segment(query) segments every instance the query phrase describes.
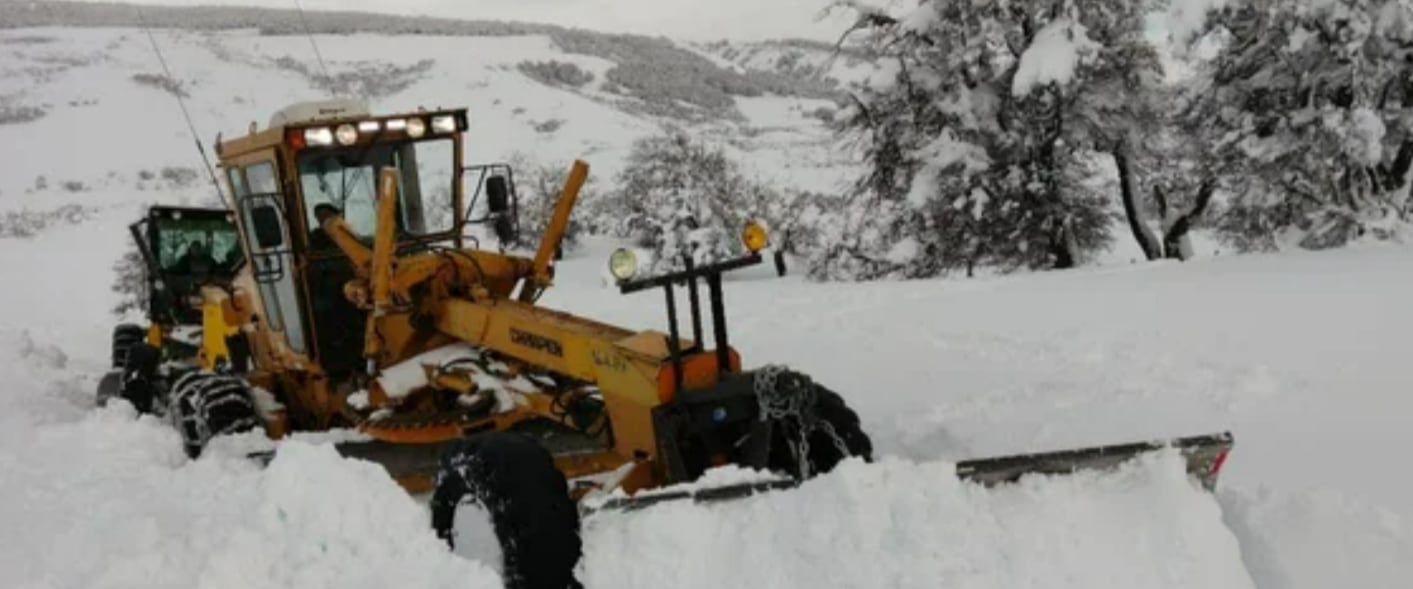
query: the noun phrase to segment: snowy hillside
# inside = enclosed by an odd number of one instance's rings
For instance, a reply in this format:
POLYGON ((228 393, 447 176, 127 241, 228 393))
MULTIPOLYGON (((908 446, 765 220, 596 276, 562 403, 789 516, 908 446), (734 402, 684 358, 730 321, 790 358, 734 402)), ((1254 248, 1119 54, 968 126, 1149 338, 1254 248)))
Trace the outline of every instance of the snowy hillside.
MULTIPOLYGON (((1323 589, 1406 587, 1413 574, 1413 474, 1401 466, 1413 438, 1408 338, 1413 332, 1413 247, 1387 245, 1318 253, 1223 257, 974 280, 823 284, 753 268, 728 281, 732 341, 750 366, 785 362, 838 391, 857 409, 880 455, 876 465, 851 464, 798 490, 717 506, 674 505, 587 521, 582 578, 588 587, 1066 587, 1323 589), (1237 442, 1215 494, 1203 492, 1182 477, 1173 456, 1157 455, 1115 473, 1042 479, 992 491, 956 482, 950 467, 963 458, 1231 431, 1237 442)), ((261 33, 254 19, 248 28, 159 29, 154 34, 179 84, 169 85, 142 30, 128 25, 0 29, 0 277, 0 370, 8 379, 0 398, 0 586, 30 588, 185 587, 497 587, 493 569, 447 551, 428 528, 425 507, 368 464, 339 458, 314 435, 292 442, 264 470, 227 450, 190 462, 167 426, 123 407, 92 408, 93 389, 108 360, 114 262, 126 245, 126 227, 148 203, 212 203, 213 194, 171 91, 183 92, 204 143, 266 121, 274 109, 327 92, 307 37, 261 33)), ((468 161, 504 159, 519 153, 555 165, 585 157, 597 178, 611 179, 632 141, 671 121, 718 140, 771 182, 823 190, 852 176, 850 156, 833 148, 817 112, 833 105, 800 69, 848 82, 869 75, 865 66, 807 44, 676 45, 683 53, 621 53, 621 39, 531 26, 472 35, 320 34, 315 38, 333 80, 367 93, 376 110, 465 105, 471 112, 468 161), (751 81, 725 105, 655 102, 660 88, 608 73, 689 54, 715 65, 707 80, 751 81), (693 117, 657 111, 668 103, 693 117)), ((542 304, 634 328, 663 328, 665 311, 655 295, 621 296, 603 282, 604 259, 617 243, 593 237, 561 263, 542 304)))
POLYGON ((846 176, 849 161, 830 150, 831 139, 817 113, 835 106, 828 83, 716 64, 707 54, 657 38, 621 37, 546 27, 488 24, 485 34, 385 36, 376 32, 316 35, 321 64, 306 36, 262 33, 256 29, 155 30, 155 41, 176 80, 168 80, 148 38, 136 27, 64 29, 30 28, 7 31, 0 39, 6 59, 0 65, 0 155, 15 172, 0 180, 0 207, 39 219, 57 209, 51 203, 77 193, 88 207, 146 200, 159 190, 179 189, 185 198, 203 198, 212 193, 174 94, 180 92, 208 151, 217 134, 237 135, 253 121, 263 126, 273 112, 291 103, 327 97, 332 92, 367 99, 376 112, 437 106, 470 108, 472 124, 466 162, 502 161, 522 154, 535 164, 567 167, 574 157, 590 161, 594 179, 611 180, 633 140, 674 124, 721 146, 766 182, 805 189, 832 190, 846 176), (30 137, 79 137, 83 140, 35 142, 30 137), (693 73, 659 79, 657 72, 673 73, 678 67, 693 73), (130 149, 134 137, 144 138, 143 150, 130 149))

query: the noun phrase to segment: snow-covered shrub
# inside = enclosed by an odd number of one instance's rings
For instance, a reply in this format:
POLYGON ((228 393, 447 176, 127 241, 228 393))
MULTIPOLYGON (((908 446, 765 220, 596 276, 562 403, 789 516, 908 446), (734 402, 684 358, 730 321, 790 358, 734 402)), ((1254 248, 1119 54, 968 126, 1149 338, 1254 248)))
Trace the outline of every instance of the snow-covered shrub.
POLYGON ((347 96, 370 100, 388 97, 401 92, 425 77, 435 64, 435 60, 428 58, 406 66, 374 61, 363 61, 348 63, 346 72, 337 70, 343 63, 325 64, 331 66, 327 73, 317 64, 312 65, 290 56, 283 56, 272 61, 275 67, 303 75, 314 88, 332 93, 339 96, 347 96))
POLYGON ((540 62, 527 60, 517 64, 517 68, 528 77, 544 84, 552 86, 564 86, 572 88, 579 88, 593 81, 594 75, 572 63, 553 60, 540 62))
POLYGON ((0 97, 0 125, 22 124, 32 122, 43 118, 48 112, 43 108, 31 105, 15 104, 5 97, 0 97))
POLYGON ((664 133, 639 139, 634 144, 614 190, 603 196, 595 214, 595 226, 604 226, 619 237, 631 238, 637 245, 653 252, 653 261, 647 270, 656 273, 682 268, 684 257, 690 256, 695 264, 705 264, 741 254, 740 231, 749 219, 763 223, 772 234, 784 234, 796 225, 809 195, 794 195, 790 199, 761 182, 749 178, 722 150, 694 140, 685 132, 669 130, 664 133))
POLYGON ((173 95, 185 98, 190 97, 189 93, 183 88, 183 83, 163 74, 153 74, 141 73, 131 76, 131 80, 140 85, 158 89, 173 95))
POLYGON ((627 34, 605 34, 579 30, 557 30, 550 37, 565 52, 597 57, 613 61, 616 65, 605 73, 604 91, 634 99, 620 107, 650 115, 690 121, 741 117, 735 106, 735 96, 754 97, 769 93, 820 98, 834 98, 835 89, 828 83, 804 76, 794 77, 775 72, 754 70, 737 71, 721 67, 714 62, 667 39, 627 34))
POLYGON ((200 178, 198 170, 188 167, 170 167, 165 167, 160 170, 160 177, 173 188, 186 188, 191 186, 198 182, 200 178))
MULTIPOLYGON (((519 209, 520 247, 535 247, 547 229, 571 168, 571 162, 541 162, 524 153, 516 153, 508 160, 514 171, 515 188, 519 209)), ((568 252, 578 247, 587 227, 586 219, 591 213, 598 197, 594 179, 592 174, 580 191, 561 242, 561 251, 568 252)))
POLYGON ((29 238, 55 225, 72 225, 80 223, 92 217, 95 210, 71 203, 47 211, 36 211, 29 209, 6 211, 0 215, 0 238, 29 238))
POLYGON ((0 38, 0 45, 34 45, 47 44, 55 42, 55 37, 35 35, 20 35, 18 36, 11 36, 0 38))
POLYGON ((534 121, 530 124, 537 133, 546 134, 551 134, 559 130, 565 124, 565 120, 556 118, 542 121, 534 121))

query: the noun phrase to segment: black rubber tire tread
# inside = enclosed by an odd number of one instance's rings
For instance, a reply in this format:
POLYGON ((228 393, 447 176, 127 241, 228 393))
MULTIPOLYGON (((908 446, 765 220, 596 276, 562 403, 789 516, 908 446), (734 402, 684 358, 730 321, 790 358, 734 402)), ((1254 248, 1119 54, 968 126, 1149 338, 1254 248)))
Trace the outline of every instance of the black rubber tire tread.
POLYGON ((119 396, 129 401, 140 413, 149 414, 155 411, 159 398, 163 397, 163 392, 157 383, 159 378, 157 373, 161 358, 161 350, 145 342, 140 342, 129 347, 124 358, 122 381, 120 385, 119 396))
POLYGON ((134 345, 142 342, 146 337, 146 330, 135 324, 120 324, 114 328, 111 340, 111 357, 112 367, 119 369, 125 366, 129 348, 134 345))
POLYGON ((201 371, 192 371, 180 377, 173 387, 171 412, 174 422, 182 437, 184 449, 190 458, 198 458, 210 440, 218 436, 246 432, 262 426, 256 411, 250 387, 246 382, 236 377, 201 371))
MULTIPOLYGON (((872 461, 872 442, 862 429, 860 420, 856 413, 846 405, 841 396, 815 383, 815 397, 814 416, 822 422, 828 423, 843 442, 848 454, 842 454, 827 430, 817 426, 808 437, 808 478, 830 472, 847 458, 859 457, 868 463, 872 461)), ((800 469, 789 442, 798 432, 794 427, 782 427, 778 423, 772 434, 772 445, 769 464, 772 470, 797 476, 800 469)))
POLYGON ((831 425, 850 453, 849 456, 842 456, 827 432, 817 430, 809 436, 811 472, 821 474, 832 470, 843 460, 850 457, 860 457, 867 462, 871 462, 873 450, 871 440, 862 428, 860 419, 854 410, 849 408, 841 396, 834 392, 823 387, 817 386, 815 411, 817 417, 831 425))
POLYGON ((502 572, 506 587, 510 589, 578 589, 582 587, 573 574, 582 553, 579 514, 569 495, 566 477, 555 467, 552 455, 532 438, 516 432, 488 432, 459 442, 445 453, 435 480, 430 506, 433 527, 438 535, 454 547, 453 526, 457 505, 474 501, 490 511, 503 554, 502 572))

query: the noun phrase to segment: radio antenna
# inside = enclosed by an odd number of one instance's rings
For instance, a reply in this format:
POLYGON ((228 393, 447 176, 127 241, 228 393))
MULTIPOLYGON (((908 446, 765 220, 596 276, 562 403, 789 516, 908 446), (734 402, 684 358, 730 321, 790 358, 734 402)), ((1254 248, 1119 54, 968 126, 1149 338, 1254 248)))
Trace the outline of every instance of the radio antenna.
POLYGON ((309 27, 303 10, 299 0, 293 0, 301 25, 310 44, 318 64, 329 87, 328 90, 331 96, 334 95, 334 80, 330 74, 325 62, 309 27))
POLYGON ((171 86, 170 91, 176 98, 185 121, 208 174, 210 180, 220 201, 233 208, 234 204, 227 201, 225 195, 220 186, 195 126, 185 103, 179 83, 172 74, 152 31, 147 22, 140 5, 134 5, 141 27, 148 38, 165 76, 171 86))

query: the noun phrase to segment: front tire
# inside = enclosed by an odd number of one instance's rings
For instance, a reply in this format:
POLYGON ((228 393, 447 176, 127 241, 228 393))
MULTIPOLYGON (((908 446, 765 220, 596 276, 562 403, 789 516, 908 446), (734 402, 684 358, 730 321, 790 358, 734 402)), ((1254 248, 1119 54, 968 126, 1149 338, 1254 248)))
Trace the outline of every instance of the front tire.
POLYGON ((192 459, 198 458, 209 442, 217 436, 235 434, 253 430, 262 424, 256 412, 250 386, 244 381, 236 377, 201 371, 192 371, 180 377, 174 385, 170 411, 174 423, 181 435, 185 452, 192 459))
POLYGON ((851 457, 858 457, 867 462, 871 462, 873 450, 871 440, 862 428, 860 419, 854 410, 849 408, 841 396, 819 385, 816 390, 817 400, 815 414, 821 422, 828 424, 848 452, 842 452, 829 432, 823 428, 817 429, 810 434, 810 447, 809 456, 811 472, 820 474, 830 472, 842 461, 851 457))
POLYGON ((581 587, 573 573, 582 553, 578 512, 569 494, 566 478, 555 466, 551 454, 531 438, 512 432, 490 432, 461 441, 444 455, 430 502, 433 528, 452 548, 456 548, 455 522, 458 508, 482 514, 489 527, 466 541, 492 544, 492 558, 496 558, 506 587, 510 589, 577 589, 581 587))
POLYGON ((777 369, 763 375, 773 381, 765 390, 774 393, 762 399, 762 410, 776 416, 772 436, 770 465, 772 470, 788 473, 799 478, 809 478, 830 472, 846 459, 857 457, 871 463, 873 450, 870 438, 863 430, 858 415, 848 406, 840 395, 814 382, 807 375, 784 369, 777 369))
POLYGON ((139 342, 126 349, 124 362, 117 395, 127 400, 142 414, 151 414, 156 412, 165 395, 158 376, 158 369, 161 362, 161 350, 145 342, 139 342))

